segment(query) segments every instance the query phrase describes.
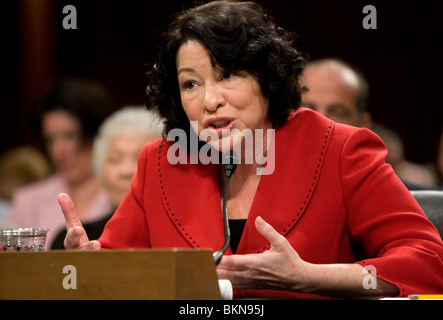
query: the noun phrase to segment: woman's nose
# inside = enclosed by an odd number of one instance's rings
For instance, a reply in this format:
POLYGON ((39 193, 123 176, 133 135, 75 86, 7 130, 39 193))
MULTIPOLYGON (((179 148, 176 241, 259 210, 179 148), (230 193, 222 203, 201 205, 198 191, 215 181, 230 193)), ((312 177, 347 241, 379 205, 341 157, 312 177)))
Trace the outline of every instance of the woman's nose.
POLYGON ((207 86, 205 89, 204 103, 204 107, 207 111, 211 112, 215 112, 218 108, 224 106, 225 104, 225 100, 223 95, 220 89, 215 85, 213 86, 207 86))
POLYGON ((121 165, 119 169, 120 177, 123 179, 127 179, 131 180, 137 169, 137 161, 133 161, 132 159, 126 159, 121 165))

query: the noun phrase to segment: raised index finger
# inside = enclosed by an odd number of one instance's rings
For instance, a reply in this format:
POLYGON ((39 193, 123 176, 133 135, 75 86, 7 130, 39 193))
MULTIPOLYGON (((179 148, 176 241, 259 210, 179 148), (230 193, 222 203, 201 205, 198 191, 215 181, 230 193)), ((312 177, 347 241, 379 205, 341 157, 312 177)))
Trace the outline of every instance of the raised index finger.
POLYGON ((66 221, 66 225, 67 231, 77 226, 82 227, 82 225, 80 221, 77 216, 74 204, 68 195, 64 193, 62 193, 58 195, 57 199, 64 215, 66 221))

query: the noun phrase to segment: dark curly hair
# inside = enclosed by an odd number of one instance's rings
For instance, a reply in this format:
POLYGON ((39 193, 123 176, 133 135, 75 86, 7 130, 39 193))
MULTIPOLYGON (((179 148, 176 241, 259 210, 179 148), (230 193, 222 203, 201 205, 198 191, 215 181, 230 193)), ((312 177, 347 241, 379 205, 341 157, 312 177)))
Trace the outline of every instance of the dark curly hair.
POLYGON ((177 15, 169 30, 164 36, 164 42, 157 61, 148 73, 147 102, 147 108, 157 108, 162 116, 166 119, 165 128, 166 133, 173 129, 178 128, 188 131, 189 121, 184 111, 181 103, 177 77, 176 60, 176 55, 181 45, 189 40, 196 40, 202 43, 209 53, 213 67, 217 66, 229 72, 247 71, 257 78, 260 84, 262 94, 269 99, 269 114, 274 127, 282 125, 288 118, 290 112, 297 109, 301 103, 301 88, 299 84, 299 77, 303 70, 305 59, 293 46, 294 38, 292 34, 277 26, 272 19, 261 6, 253 2, 221 1, 215 1, 184 11, 177 15))

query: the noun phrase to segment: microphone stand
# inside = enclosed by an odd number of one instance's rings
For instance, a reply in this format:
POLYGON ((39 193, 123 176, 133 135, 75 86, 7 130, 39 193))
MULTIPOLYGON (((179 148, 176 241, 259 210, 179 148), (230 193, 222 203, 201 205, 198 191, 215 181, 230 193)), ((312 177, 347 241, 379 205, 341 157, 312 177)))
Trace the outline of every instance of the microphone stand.
POLYGON ((229 188, 229 183, 231 175, 234 173, 238 163, 237 153, 233 150, 229 150, 225 155, 222 162, 224 164, 225 178, 224 190, 222 212, 223 216, 224 230, 225 241, 221 249, 213 253, 213 257, 216 265, 219 264, 224 253, 227 249, 230 243, 230 231, 228 218, 227 207, 227 200, 229 188))

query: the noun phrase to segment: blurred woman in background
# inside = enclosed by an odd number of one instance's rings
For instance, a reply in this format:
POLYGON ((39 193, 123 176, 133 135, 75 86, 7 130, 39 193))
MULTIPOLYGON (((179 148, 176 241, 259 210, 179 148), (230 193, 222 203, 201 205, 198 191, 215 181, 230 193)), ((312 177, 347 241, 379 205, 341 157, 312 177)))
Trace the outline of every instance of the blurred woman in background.
MULTIPOLYGON (((101 234, 106 223, 112 215, 130 188, 132 178, 137 169, 137 162, 140 151, 145 144, 155 140, 162 136, 163 126, 160 116, 153 111, 148 111, 143 108, 133 107, 126 107, 112 114, 102 125, 94 142, 92 159, 94 172, 106 190, 110 200, 111 208, 108 215, 101 219, 84 225, 85 230, 91 239, 98 239, 101 234)), ((64 249, 63 241, 66 234, 65 228, 56 238, 51 249, 64 249)))
POLYGON ((110 205, 108 196, 98 180, 93 173, 91 162, 93 140, 101 123, 114 109, 113 99, 103 86, 93 81, 82 79, 66 79, 57 82, 47 91, 37 108, 36 129, 40 132, 55 173, 46 179, 17 190, 13 196, 10 215, 11 222, 18 227, 48 228, 46 247, 51 243, 56 235, 65 225, 64 219, 60 217, 60 208, 54 198, 61 192, 66 192, 77 200, 79 219, 84 222, 94 221, 101 218, 109 213, 110 205))

